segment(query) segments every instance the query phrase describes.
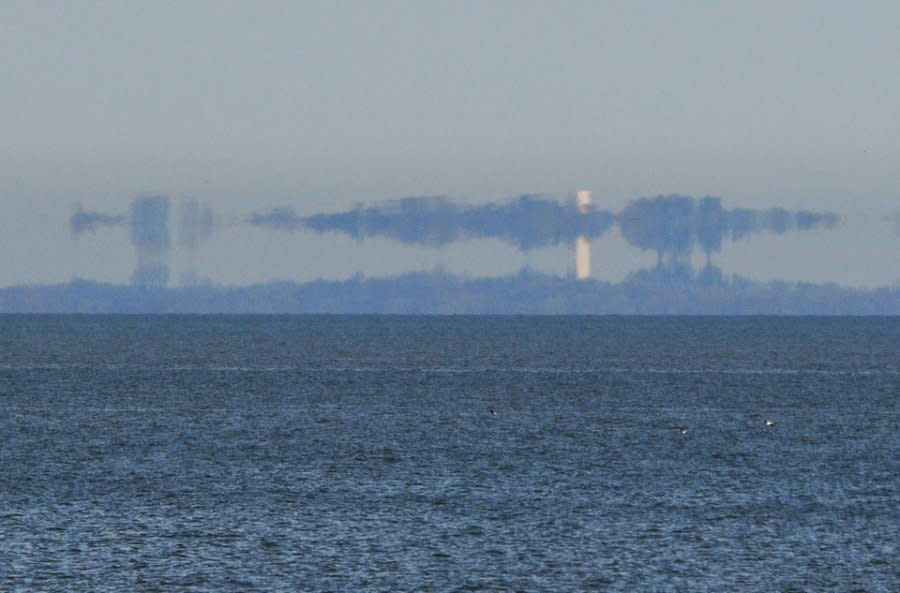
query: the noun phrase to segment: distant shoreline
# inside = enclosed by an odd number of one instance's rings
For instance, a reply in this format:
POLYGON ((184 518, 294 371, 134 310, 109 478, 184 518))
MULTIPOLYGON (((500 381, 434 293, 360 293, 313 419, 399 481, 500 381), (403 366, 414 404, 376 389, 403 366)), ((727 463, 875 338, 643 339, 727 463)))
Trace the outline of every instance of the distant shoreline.
POLYGON ((81 280, 52 285, 23 285, 0 289, 0 313, 187 314, 380 314, 425 315, 665 315, 900 316, 900 286, 867 289, 850 288, 831 284, 773 282, 759 283, 740 278, 692 277, 674 274, 669 270, 651 270, 616 284, 595 280, 578 281, 524 270, 513 276, 493 278, 467 278, 439 272, 414 272, 392 277, 366 278, 358 276, 345 280, 319 280, 302 283, 276 282, 240 287, 210 285, 166 288, 120 285, 81 280))

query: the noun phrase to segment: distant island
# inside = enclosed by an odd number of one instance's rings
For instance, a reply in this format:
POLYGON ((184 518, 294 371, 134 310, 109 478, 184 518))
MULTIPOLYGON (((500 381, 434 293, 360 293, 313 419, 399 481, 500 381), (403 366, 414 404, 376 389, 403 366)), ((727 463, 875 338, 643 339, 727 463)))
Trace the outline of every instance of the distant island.
POLYGON ((21 286, 0 289, 0 313, 171 314, 514 314, 543 315, 568 314, 707 315, 900 315, 900 287, 857 289, 828 284, 774 282, 760 283, 737 277, 725 277, 717 267, 709 266, 696 272, 683 268, 668 266, 639 271, 617 284, 591 279, 579 280, 523 270, 513 276, 489 278, 462 277, 439 271, 413 272, 391 277, 369 278, 358 275, 346 280, 318 280, 304 283, 274 282, 237 288, 211 285, 174 288, 108 284, 78 279, 59 285, 21 286))
POLYGON ((227 221, 198 200, 183 199, 175 217, 168 196, 138 196, 124 211, 98 212, 76 207, 69 224, 73 239, 114 227, 128 228, 136 259, 130 285, 115 285, 80 279, 52 286, 22 286, 0 289, 0 313, 197 314, 551 314, 818 315, 900 315, 900 285, 875 289, 855 289, 837 285, 784 282, 762 283, 724 273, 713 261, 727 242, 837 228, 841 219, 836 213, 799 210, 727 208, 718 196, 693 197, 675 194, 634 199, 618 212, 598 207, 589 190, 580 190, 564 202, 534 194, 480 205, 461 204, 442 196, 414 196, 368 205, 359 204, 350 210, 302 215, 286 206, 227 221), (190 266, 180 288, 170 285, 170 262, 175 241, 189 256, 187 261, 215 232, 230 233, 237 224, 268 231, 328 233, 361 242, 378 236, 410 246, 435 248, 473 239, 498 239, 522 251, 568 244, 574 248, 575 275, 557 276, 526 269, 507 277, 472 277, 449 274, 442 270, 411 272, 391 277, 354 276, 345 280, 316 280, 303 283, 277 282, 240 287, 204 284, 201 273, 190 266), (656 265, 636 272, 617 284, 592 277, 590 243, 615 228, 631 247, 656 254, 656 265), (703 253, 706 265, 694 270, 691 255, 703 253))

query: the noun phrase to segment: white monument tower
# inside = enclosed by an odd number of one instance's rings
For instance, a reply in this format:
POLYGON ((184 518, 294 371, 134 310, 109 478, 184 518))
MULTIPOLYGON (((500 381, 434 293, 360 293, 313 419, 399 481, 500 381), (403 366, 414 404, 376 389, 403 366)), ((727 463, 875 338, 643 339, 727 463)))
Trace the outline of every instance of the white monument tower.
MULTIPOLYGON (((577 236, 575 249, 576 277, 577 280, 584 280, 590 278, 591 273, 590 252, 590 244, 584 234, 577 236)), ((576 206, 579 213, 583 215, 587 214, 592 203, 592 196, 590 190, 579 190, 576 194, 576 206)))

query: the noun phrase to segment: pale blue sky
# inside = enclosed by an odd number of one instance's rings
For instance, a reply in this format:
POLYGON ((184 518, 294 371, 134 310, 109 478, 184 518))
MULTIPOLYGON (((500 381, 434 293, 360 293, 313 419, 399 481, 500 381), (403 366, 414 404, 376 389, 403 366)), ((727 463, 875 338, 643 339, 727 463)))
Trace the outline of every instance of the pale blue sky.
MULTIPOLYGON (((579 187, 591 188, 599 206, 617 210, 630 198, 666 193, 722 196, 727 206, 832 209, 846 217, 842 230, 728 245, 717 261, 727 270, 761 279, 783 278, 877 286, 900 280, 900 242, 893 219, 900 207, 900 2, 445 2, 5 2, 0 5, 0 231, 6 256, 0 266, 0 285, 64 281, 76 275, 125 283, 135 261, 124 230, 103 232, 73 242, 65 224, 75 202, 97 210, 124 211, 136 194, 151 192, 201 199, 227 218, 286 204, 303 214, 408 195, 443 194, 462 201, 485 202, 536 191, 562 198, 579 187)), ((440 251, 299 234, 288 236, 241 229, 219 233, 195 255, 194 264, 215 281, 232 283, 389 273, 441 264, 458 273, 506 273, 526 264, 563 275, 571 266, 569 249, 523 254, 494 243, 459 245, 440 251)), ((617 279, 653 258, 628 247, 611 234, 595 250, 599 277, 617 279)), ((188 266, 184 254, 176 254, 175 268, 188 266)))

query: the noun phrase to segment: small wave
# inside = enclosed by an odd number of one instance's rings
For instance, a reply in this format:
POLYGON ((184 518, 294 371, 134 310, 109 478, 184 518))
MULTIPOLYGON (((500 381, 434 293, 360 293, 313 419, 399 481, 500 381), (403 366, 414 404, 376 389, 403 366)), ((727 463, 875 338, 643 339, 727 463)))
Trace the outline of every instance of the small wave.
POLYGON ((900 368, 865 369, 853 368, 832 369, 814 368, 762 368, 746 367, 712 368, 648 367, 623 367, 619 366, 575 368, 536 366, 425 367, 417 366, 312 366, 290 365, 260 366, 234 365, 156 365, 134 364, 40 363, 36 364, 0 364, 0 371, 41 371, 90 370, 176 373, 187 372, 240 373, 345 373, 366 374, 407 373, 459 375, 466 374, 594 375, 613 374, 715 375, 801 375, 824 376, 886 376, 900 375, 900 368))

